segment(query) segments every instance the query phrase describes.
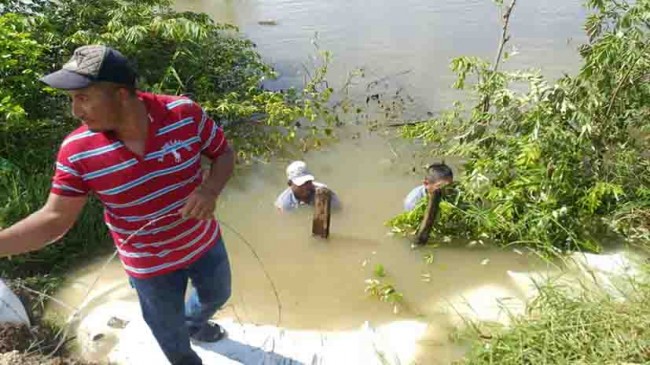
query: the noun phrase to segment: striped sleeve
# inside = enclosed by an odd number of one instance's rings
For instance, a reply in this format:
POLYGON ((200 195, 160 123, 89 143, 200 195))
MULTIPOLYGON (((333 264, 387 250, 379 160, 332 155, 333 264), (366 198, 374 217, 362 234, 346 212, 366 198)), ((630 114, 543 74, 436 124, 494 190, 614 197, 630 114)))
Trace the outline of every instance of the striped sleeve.
POLYGON ((70 154, 70 150, 67 146, 63 145, 58 152, 54 175, 52 179, 52 184, 50 190, 51 193, 64 196, 77 197, 87 195, 89 190, 82 177, 82 173, 74 163, 70 163, 68 158, 70 154))
POLYGON ((211 118, 207 114, 202 108, 195 104, 195 108, 194 109, 198 120, 201 120, 198 124, 198 136, 200 140, 203 155, 212 159, 218 158, 221 155, 228 149, 228 144, 222 127, 218 126, 216 122, 211 118))

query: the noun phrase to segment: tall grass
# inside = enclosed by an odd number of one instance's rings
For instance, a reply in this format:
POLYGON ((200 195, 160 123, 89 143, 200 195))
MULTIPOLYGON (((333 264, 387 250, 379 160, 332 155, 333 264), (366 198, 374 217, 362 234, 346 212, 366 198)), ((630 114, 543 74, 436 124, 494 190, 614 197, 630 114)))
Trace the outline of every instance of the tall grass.
POLYGON ((467 364, 650 364, 650 283, 630 279, 629 285, 625 285, 624 297, 614 297, 601 289, 589 289, 578 290, 564 286, 548 283, 539 287, 539 296, 532 301, 525 316, 512 317, 512 324, 507 328, 497 328, 479 324, 466 331, 461 337, 469 341, 471 349, 461 363, 467 364))

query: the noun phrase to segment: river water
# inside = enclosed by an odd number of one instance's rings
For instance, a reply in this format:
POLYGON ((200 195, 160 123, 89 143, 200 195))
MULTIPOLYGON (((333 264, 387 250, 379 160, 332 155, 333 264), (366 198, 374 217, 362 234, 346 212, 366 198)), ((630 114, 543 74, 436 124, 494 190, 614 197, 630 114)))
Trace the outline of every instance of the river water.
MULTIPOLYGON (((286 186, 284 171, 288 159, 279 159, 240 169, 220 199, 217 214, 224 223, 224 234, 233 269, 233 295, 224 316, 236 315, 243 322, 273 324, 277 321, 277 307, 271 287, 253 254, 233 229, 242 235, 259 255, 279 292, 282 304, 283 328, 338 331, 354 329, 367 321, 379 326, 401 319, 417 319, 428 324, 409 360, 422 364, 444 364, 459 356, 461 349, 448 341, 452 321, 445 304, 469 302, 477 318, 494 319, 500 315, 492 302, 500 298, 524 298, 508 273, 542 269, 547 265, 534 259, 532 255, 511 250, 453 244, 414 250, 404 238, 392 236, 384 222, 401 211, 403 197, 421 181, 420 168, 425 163, 415 147, 390 135, 350 127, 340 131, 342 141, 303 156, 318 180, 329 185, 339 196, 345 209, 332 217, 332 235, 327 241, 311 238, 311 211, 304 210, 291 214, 279 214, 272 205, 275 198, 286 186), (406 299, 396 314, 391 305, 368 297, 364 290, 375 266, 382 265, 388 274, 383 280, 392 284, 406 299), (424 255, 433 254, 433 263, 426 263, 424 255)), ((387 0, 361 1, 335 0, 181 0, 175 6, 180 10, 205 11, 219 21, 233 24, 256 43, 262 56, 281 73, 274 86, 296 85, 304 78, 303 67, 314 50, 311 40, 318 31, 319 46, 334 53, 330 77, 338 83, 355 67, 363 67, 373 76, 397 75, 392 81, 406 87, 422 111, 443 108, 456 94, 448 90, 453 78, 447 64, 452 56, 471 55, 493 58, 500 31, 498 12, 490 0, 387 0), (273 21, 277 25, 260 25, 259 21, 273 21)), ((539 67, 548 78, 575 71, 579 61, 575 49, 582 37, 580 28, 585 12, 578 1, 556 0, 520 0, 512 18, 512 44, 519 51, 506 67, 539 67)), ((137 300, 118 261, 111 263, 98 283, 98 303, 110 299, 137 300)), ((94 279, 102 259, 76 272, 71 284, 57 296, 71 305, 78 305, 88 284, 94 279)))
MULTIPOLYGON (((371 79, 401 74, 392 81, 405 87, 416 100, 419 108, 437 110, 447 106, 456 95, 448 89, 455 79, 448 67, 450 58, 461 56, 480 56, 490 60, 494 58, 501 33, 500 12, 491 0, 375 0, 371 1, 355 0, 178 0, 176 7, 180 10, 191 10, 209 13, 216 21, 237 25, 243 34, 255 42, 264 59, 276 68, 282 76, 276 86, 283 87, 301 82, 304 78, 303 65, 310 65, 309 58, 316 53, 312 42, 317 32, 319 48, 332 51, 334 58, 329 78, 339 85, 350 70, 363 67, 371 79), (273 21, 277 25, 260 25, 266 21, 273 21)), ((579 60, 575 47, 585 40, 581 26, 586 13, 581 0, 519 0, 511 18, 511 40, 505 50, 518 53, 506 63, 505 68, 538 68, 551 79, 576 70, 579 60)))

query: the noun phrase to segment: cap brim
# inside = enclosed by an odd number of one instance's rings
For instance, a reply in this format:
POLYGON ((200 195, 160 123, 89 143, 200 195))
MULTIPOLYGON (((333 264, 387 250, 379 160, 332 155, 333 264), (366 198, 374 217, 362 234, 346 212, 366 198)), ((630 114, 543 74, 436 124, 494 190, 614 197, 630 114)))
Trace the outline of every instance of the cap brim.
POLYGON ((58 71, 51 73, 41 78, 40 80, 51 87, 58 89, 69 90, 79 89, 87 87, 91 85, 92 81, 90 78, 84 76, 74 72, 62 69, 58 71))
POLYGON ((302 175, 304 176, 297 177, 291 180, 293 184, 298 185, 296 186, 301 186, 307 182, 315 180, 314 176, 312 175, 302 175))

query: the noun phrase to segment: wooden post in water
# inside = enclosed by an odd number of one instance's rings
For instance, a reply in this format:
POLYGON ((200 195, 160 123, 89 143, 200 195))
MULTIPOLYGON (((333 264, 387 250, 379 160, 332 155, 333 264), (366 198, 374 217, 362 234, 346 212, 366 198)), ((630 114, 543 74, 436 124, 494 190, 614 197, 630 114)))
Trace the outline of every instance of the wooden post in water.
POLYGON ((312 234, 324 238, 328 238, 330 227, 331 205, 331 192, 326 188, 317 188, 315 192, 314 215, 313 217, 312 234))
POLYGON ((442 197, 442 193, 440 189, 436 189, 433 194, 433 195, 429 200, 425 214, 415 236, 415 243, 419 245, 423 245, 427 243, 430 237, 430 233, 432 229, 438 214, 439 205, 442 197))

